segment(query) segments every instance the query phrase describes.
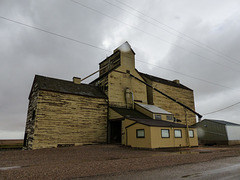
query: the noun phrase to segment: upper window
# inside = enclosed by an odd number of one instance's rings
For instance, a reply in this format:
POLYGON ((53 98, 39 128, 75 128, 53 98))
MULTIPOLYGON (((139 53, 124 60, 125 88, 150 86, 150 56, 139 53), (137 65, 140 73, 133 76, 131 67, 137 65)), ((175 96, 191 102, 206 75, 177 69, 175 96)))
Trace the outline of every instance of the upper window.
POLYGON ((145 133, 144 129, 137 129, 136 132, 136 137, 139 138, 145 138, 145 133))
POLYGON ((169 130, 167 129, 162 129, 161 132, 161 137, 164 138, 169 138, 170 137, 169 130))
POLYGON ((194 138, 194 131, 193 130, 189 130, 189 136, 190 138, 194 138))
POLYGON ((36 115, 36 111, 34 110, 33 109, 32 116, 32 120, 35 120, 36 115))
POLYGON ((173 116, 171 115, 167 115, 167 120, 173 120, 173 116))
POLYGON ((161 118, 162 120, 161 115, 156 114, 155 117, 156 120, 161 120, 161 118))
POLYGON ((181 138, 182 136, 182 131, 180 130, 174 130, 175 139, 176 138, 181 138))

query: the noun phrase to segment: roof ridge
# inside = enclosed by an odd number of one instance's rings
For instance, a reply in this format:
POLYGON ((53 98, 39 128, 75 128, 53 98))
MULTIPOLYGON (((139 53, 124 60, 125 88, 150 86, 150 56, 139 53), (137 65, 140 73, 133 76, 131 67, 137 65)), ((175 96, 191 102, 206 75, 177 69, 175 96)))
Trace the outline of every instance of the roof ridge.
POLYGON ((144 77, 156 82, 162 83, 172 86, 185 89, 193 91, 193 90, 184 85, 180 83, 177 83, 171 80, 164 79, 156 76, 144 73, 138 71, 138 72, 142 77, 143 79, 144 77))

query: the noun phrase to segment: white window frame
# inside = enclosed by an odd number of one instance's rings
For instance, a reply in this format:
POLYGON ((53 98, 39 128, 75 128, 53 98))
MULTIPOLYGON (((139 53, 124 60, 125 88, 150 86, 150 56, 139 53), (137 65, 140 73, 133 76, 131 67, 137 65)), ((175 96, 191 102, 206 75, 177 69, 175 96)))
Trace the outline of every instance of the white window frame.
POLYGON ((161 136, 162 138, 170 138, 170 132, 169 129, 161 129, 161 136), (167 132, 167 133, 166 132, 167 132), (167 135, 166 134, 167 134, 167 135))
POLYGON ((167 117, 167 120, 171 121, 169 120, 173 120, 173 116, 171 115, 167 115, 166 119, 167 117), (170 116, 171 119, 169 119, 170 116))
POLYGON ((194 138, 194 130, 189 130, 189 135, 190 138, 194 138), (192 133, 191 135, 190 133, 191 131, 192 133))
POLYGON ((155 114, 155 120, 162 120, 162 118, 161 114, 155 114))
POLYGON ((177 138, 182 138, 182 130, 180 129, 175 129, 174 132, 174 137, 177 138), (180 131, 180 135, 179 133, 180 131))
POLYGON ((136 129, 136 138, 145 138, 145 130, 143 129, 136 129))

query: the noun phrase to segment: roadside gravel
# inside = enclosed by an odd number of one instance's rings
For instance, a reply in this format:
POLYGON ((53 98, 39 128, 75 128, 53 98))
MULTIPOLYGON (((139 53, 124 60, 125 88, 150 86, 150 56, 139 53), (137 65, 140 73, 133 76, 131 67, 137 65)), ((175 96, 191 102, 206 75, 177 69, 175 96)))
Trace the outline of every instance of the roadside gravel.
POLYGON ((129 171, 139 171, 183 164, 202 162, 227 157, 240 156, 240 146, 227 146, 205 147, 186 148, 176 149, 159 149, 155 150, 137 149, 116 145, 85 145, 87 146, 68 147, 48 149, 32 150, 25 151, 21 150, 0 151, 0 179, 74 179, 84 177, 95 176, 109 174, 123 173, 129 171))

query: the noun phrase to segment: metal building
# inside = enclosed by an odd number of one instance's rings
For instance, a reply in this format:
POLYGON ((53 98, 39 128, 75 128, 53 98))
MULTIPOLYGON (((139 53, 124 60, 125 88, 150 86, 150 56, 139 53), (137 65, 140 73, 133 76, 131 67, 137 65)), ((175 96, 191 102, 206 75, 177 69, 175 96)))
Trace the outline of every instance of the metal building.
POLYGON ((221 120, 205 119, 200 122, 196 124, 197 128, 198 136, 200 144, 210 145, 219 144, 224 144, 231 145, 240 144, 240 125, 235 123, 230 122, 221 120))

